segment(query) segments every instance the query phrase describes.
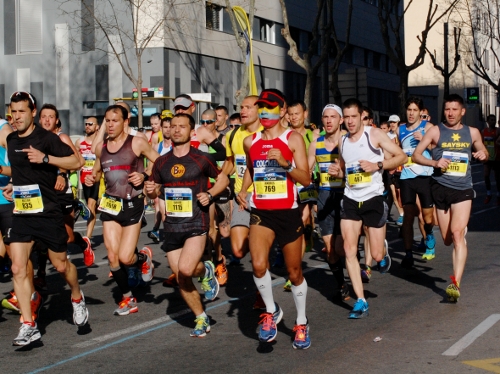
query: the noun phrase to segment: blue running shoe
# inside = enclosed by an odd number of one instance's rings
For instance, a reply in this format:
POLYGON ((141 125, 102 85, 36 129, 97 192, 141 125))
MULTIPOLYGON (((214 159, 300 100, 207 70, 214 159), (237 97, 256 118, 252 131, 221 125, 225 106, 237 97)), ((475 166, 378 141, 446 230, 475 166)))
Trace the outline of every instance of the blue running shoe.
POLYGON ((422 259, 427 260, 431 260, 435 258, 435 249, 426 249, 426 252, 422 255, 422 259))
POLYGON ((281 320, 283 316, 283 311, 276 302, 274 307, 276 308, 274 313, 263 313, 259 316, 263 319, 258 323, 261 325, 259 332, 259 340, 262 342, 270 342, 274 340, 277 334, 277 325, 281 320))
POLYGON ((91 212, 84 200, 79 200, 79 205, 81 206, 81 210, 80 213, 84 220, 88 220, 90 218, 91 214, 91 212))
POLYGON ((369 308, 368 303, 362 299, 358 299, 354 305, 353 309, 350 313, 348 318, 351 319, 358 319, 366 317, 369 315, 369 311, 368 313, 369 308))
POLYGON ((392 261, 388 251, 388 244, 386 240, 384 240, 385 255, 383 259, 379 262, 379 269, 380 273, 387 273, 389 270, 391 266, 392 261))
POLYGON ((311 346, 311 342, 309 334, 309 326, 310 325, 307 324, 303 325, 295 325, 294 329, 292 330, 295 332, 295 336, 293 344, 293 348, 296 349, 307 349, 311 346))
POLYGON ((219 284, 215 275, 215 269, 214 264, 210 261, 205 261, 204 264, 208 271, 208 275, 202 279, 201 288, 204 291, 206 300, 214 300, 217 296, 220 288, 219 284))
POLYGON ((434 250, 435 246, 435 238, 433 234, 427 234, 426 236, 425 243, 426 249, 433 250, 434 250))
POLYGON ((397 226, 402 226, 403 224, 403 216, 400 215, 396 222, 397 226))
POLYGON ((148 237, 148 238, 152 239, 155 244, 158 244, 160 241, 160 237, 159 230, 151 230, 153 231, 149 231, 147 235, 148 237))
POLYGON ((206 317, 200 316, 195 319, 195 323, 196 323, 195 327, 190 334, 191 337, 205 337, 208 332, 209 334, 210 330, 210 320, 208 316, 206 317))

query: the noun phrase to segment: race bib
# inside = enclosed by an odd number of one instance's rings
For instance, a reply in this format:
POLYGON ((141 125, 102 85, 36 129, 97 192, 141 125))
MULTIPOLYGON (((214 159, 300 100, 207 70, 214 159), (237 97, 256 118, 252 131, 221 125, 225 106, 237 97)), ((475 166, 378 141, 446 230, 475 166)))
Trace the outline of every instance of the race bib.
POLYGON ((488 160, 495 160, 495 144, 493 139, 491 138, 485 138, 484 141, 485 147, 486 147, 489 154, 489 156, 488 160))
POLYGON ((402 166, 408 168, 415 164, 414 163, 412 159, 412 156, 414 152, 415 148, 406 148, 402 150, 404 151, 405 155, 406 154, 408 158, 406 163, 402 166))
POLYGON ((338 187, 342 187, 343 185, 343 179, 338 178, 330 175, 328 173, 328 169, 330 165, 330 163, 321 163, 319 164, 320 174, 320 186, 326 188, 338 187))
POLYGON ((313 184, 309 185, 310 186, 300 188, 298 191, 299 199, 300 203, 317 202, 318 194, 318 193, 313 184))
POLYGON ((346 165, 347 183, 352 188, 359 188, 364 187, 370 184, 372 179, 371 173, 363 171, 358 161, 357 162, 346 165))
POLYGON ((191 189, 187 188, 165 188, 165 196, 166 214, 170 217, 193 217, 192 193, 191 189))
POLYGON ((458 152, 443 151, 443 155, 442 157, 451 161, 446 170, 446 175, 461 177, 465 176, 468 169, 468 162, 469 164, 468 154, 464 153, 458 152))
POLYGON ((122 208, 122 199, 113 197, 107 195, 103 195, 100 201, 100 203, 98 209, 100 211, 115 216, 119 214, 121 212, 122 208))
POLYGON ((44 208, 43 203, 41 192, 38 183, 33 185, 19 186, 13 186, 14 214, 30 214, 42 212, 44 208))
POLYGON ((281 172, 254 173, 254 183, 256 195, 256 199, 275 199, 286 198, 287 196, 286 171, 281 172))
POLYGON ((246 165, 246 156, 244 155, 237 155, 235 156, 236 168, 236 172, 238 176, 238 178, 242 179, 246 170, 247 166, 246 165))

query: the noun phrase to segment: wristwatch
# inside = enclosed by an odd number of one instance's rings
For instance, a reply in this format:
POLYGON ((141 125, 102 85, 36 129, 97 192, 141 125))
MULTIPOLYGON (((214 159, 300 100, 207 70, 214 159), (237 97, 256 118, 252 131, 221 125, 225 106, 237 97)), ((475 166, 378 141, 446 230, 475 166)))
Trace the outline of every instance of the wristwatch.
POLYGON ((288 164, 286 168, 284 168, 285 171, 289 173, 293 171, 294 167, 295 168, 291 162, 287 160, 287 164, 288 164))
POLYGON ((213 197, 207 190, 206 194, 207 193, 209 200, 211 203, 213 201, 213 197))
POLYGON ((46 153, 43 158, 43 162, 44 164, 48 164, 49 162, 49 157, 46 153))
POLYGON ((377 162, 378 169, 381 170, 383 169, 383 162, 377 162))

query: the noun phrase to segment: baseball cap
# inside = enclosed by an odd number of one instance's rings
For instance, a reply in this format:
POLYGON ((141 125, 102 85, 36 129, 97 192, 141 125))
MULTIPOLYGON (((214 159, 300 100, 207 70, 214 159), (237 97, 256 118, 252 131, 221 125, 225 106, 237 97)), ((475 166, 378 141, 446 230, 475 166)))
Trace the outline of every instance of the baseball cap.
POLYGON ((174 102, 174 108, 178 106, 181 106, 185 108, 189 108, 193 103, 193 101, 185 97, 181 96, 182 97, 177 97, 174 102))
POLYGON ((284 95, 279 90, 275 89, 265 89, 260 94, 258 99, 255 104, 257 105, 260 103, 268 105, 272 107, 276 107, 277 106, 283 107, 285 103, 284 95))
POLYGON ((173 114, 171 110, 166 109, 161 112, 161 119, 168 118, 166 117, 170 118, 173 118, 173 114))
POLYGON ((397 115, 391 115, 388 120, 388 122, 400 122, 400 117, 397 115))
POLYGON ((328 104, 323 108, 322 115, 323 116, 325 111, 328 109, 332 109, 336 111, 337 111, 341 118, 342 117, 343 117, 342 109, 338 106, 334 104, 328 104))

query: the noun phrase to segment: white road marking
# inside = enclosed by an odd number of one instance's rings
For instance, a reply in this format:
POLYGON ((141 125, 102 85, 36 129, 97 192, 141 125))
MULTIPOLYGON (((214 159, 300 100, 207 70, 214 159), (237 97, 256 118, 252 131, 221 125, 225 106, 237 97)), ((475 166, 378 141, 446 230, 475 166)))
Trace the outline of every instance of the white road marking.
POLYGON ((473 343, 476 339, 482 335, 497 322, 500 320, 500 314, 492 314, 471 331, 463 337, 456 343, 443 353, 441 355, 450 356, 456 356, 462 352, 466 348, 473 343))

